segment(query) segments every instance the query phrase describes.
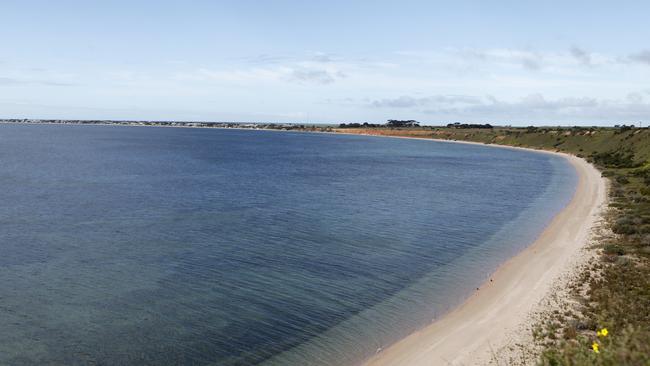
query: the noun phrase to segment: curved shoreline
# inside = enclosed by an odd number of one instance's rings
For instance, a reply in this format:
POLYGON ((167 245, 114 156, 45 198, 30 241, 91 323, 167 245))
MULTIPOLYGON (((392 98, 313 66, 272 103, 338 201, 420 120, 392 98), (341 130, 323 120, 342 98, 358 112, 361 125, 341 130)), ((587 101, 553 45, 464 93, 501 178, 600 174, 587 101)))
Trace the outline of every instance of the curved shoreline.
MULTIPOLYGON (((576 256, 586 256, 582 251, 587 244, 590 234, 606 201, 606 181, 595 168, 583 160, 572 155, 545 150, 458 140, 336 132, 306 132, 425 140, 436 142, 470 144, 500 148, 529 150, 534 152, 559 155, 568 160, 578 174, 576 190, 569 204, 557 215, 536 240, 520 253, 502 263, 486 282, 460 305, 432 323, 402 339, 366 360, 364 365, 395 365, 416 366, 445 364, 450 365, 482 365, 494 360, 494 352, 513 343, 512 339, 529 318, 531 314, 553 290, 553 285, 563 278, 563 274, 576 268, 576 256)), ((133 127, 202 128, 177 126, 127 126, 133 127)), ((264 130, 291 133, 303 133, 298 131, 264 130)), ((527 337, 520 337, 515 343, 521 343, 527 337)), ((242 130, 261 131, 261 129, 243 129, 242 130)))
MULTIPOLYGON (((562 279, 562 274, 576 269, 576 257, 586 254, 580 252, 587 246, 593 228, 600 217, 607 199, 606 181, 597 169, 583 159, 568 154, 527 148, 462 141, 452 141, 439 139, 419 138, 423 140, 458 143, 527 150, 559 155, 568 160, 578 174, 576 190, 570 202, 551 222, 534 242, 520 253, 503 263, 482 286, 459 306, 431 324, 388 347, 365 362, 365 366, 419 366, 444 364, 451 365, 484 365, 495 359, 495 350, 502 349, 514 343, 522 343, 528 340, 518 333, 544 298, 550 295, 554 284, 562 279), (513 342, 512 337, 521 338, 519 342, 513 342)), ((401 138, 411 137, 387 136, 401 138)))

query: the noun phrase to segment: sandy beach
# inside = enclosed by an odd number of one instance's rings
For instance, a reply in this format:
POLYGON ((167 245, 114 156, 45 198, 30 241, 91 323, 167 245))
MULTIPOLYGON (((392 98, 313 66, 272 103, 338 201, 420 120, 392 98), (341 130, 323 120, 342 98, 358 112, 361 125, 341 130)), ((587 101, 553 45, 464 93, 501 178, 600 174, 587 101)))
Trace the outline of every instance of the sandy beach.
POLYGON ((441 365, 485 365, 508 356, 499 353, 512 352, 512 345, 529 343, 531 338, 529 328, 533 314, 543 311, 548 297, 552 295, 560 283, 577 270, 591 256, 585 249, 606 204, 607 194, 606 181, 597 169, 583 159, 567 154, 562 154, 575 168, 579 177, 575 194, 570 203, 560 212, 532 245, 500 266, 487 282, 460 306, 437 321, 380 352, 366 362, 366 366, 385 366, 406 365, 410 366, 441 365))

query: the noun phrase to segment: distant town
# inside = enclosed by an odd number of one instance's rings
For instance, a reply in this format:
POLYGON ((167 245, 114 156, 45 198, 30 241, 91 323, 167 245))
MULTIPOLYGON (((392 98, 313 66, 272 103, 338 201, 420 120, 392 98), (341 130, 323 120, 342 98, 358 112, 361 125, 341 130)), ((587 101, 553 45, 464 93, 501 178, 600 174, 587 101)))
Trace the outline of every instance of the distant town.
MULTIPOLYGON (((177 127, 218 128, 259 129, 296 130, 303 130, 312 128, 317 129, 340 128, 409 128, 422 127, 419 121, 412 120, 400 120, 390 119, 385 124, 369 123, 350 123, 330 124, 311 124, 289 123, 257 122, 227 122, 229 121, 215 122, 179 121, 140 121, 118 120, 78 120, 56 119, 0 119, 0 123, 52 124, 73 124, 96 125, 151 126, 177 127)), ((446 127, 467 128, 493 128, 488 124, 470 124, 450 123, 446 127)))
POLYGON ((132 126, 149 126, 172 127, 214 128, 260 129, 293 130, 302 130, 312 128, 317 129, 321 129, 326 125, 311 125, 283 123, 268 123, 246 122, 208 122, 186 121, 139 121, 117 120, 78 120, 56 119, 0 119, 0 123, 48 124, 61 124, 84 125, 109 125, 132 126))
MULTIPOLYGON (((391 119, 382 124, 376 123, 358 123, 322 124, 259 122, 230 122, 226 121, 218 122, 176 121, 140 121, 118 120, 91 120, 45 119, 0 119, 0 123, 25 124, 59 124, 82 125, 103 125, 136 126, 180 127, 203 128, 216 128, 249 129, 270 130, 332 132, 343 129, 383 129, 388 128, 393 129, 397 128, 408 129, 435 129, 439 128, 464 129, 492 129, 496 127, 490 124, 468 123, 457 122, 437 125, 423 125, 419 122, 414 120, 399 120, 391 119)), ((616 128, 628 129, 635 128, 642 128, 643 124, 638 122, 638 126, 621 124, 612 126, 616 128)), ((601 128, 596 126, 590 126, 579 127, 572 128, 601 128)), ((540 127, 528 126, 527 129, 535 129, 540 127)), ((512 127, 504 124, 500 127, 512 127)))
MULTIPOLYGON (((98 125, 144 126, 177 127, 210 128, 256 129, 317 131, 322 132, 332 131, 335 128, 341 129, 350 128, 428 128, 434 126, 421 126, 419 122, 414 120, 389 120, 384 124, 366 123, 315 124, 285 123, 257 122, 208 122, 186 121, 139 121, 117 120, 78 120, 56 119, 0 119, 0 123, 50 124, 98 125)), ((453 123, 446 126, 448 127, 463 128, 493 128, 488 124, 468 124, 453 123)))

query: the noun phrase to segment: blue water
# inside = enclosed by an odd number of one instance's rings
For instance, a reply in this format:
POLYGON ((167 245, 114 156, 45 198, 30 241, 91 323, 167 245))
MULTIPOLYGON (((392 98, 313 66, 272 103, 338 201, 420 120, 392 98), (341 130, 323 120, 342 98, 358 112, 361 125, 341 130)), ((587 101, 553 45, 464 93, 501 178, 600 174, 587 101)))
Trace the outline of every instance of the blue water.
POLYGON ((0 364, 207 365, 312 365, 353 364, 455 307, 502 262, 531 243, 553 216, 569 202, 575 188, 576 174, 564 159, 545 154, 463 144, 356 136, 233 130, 88 126, 0 125, 0 364))

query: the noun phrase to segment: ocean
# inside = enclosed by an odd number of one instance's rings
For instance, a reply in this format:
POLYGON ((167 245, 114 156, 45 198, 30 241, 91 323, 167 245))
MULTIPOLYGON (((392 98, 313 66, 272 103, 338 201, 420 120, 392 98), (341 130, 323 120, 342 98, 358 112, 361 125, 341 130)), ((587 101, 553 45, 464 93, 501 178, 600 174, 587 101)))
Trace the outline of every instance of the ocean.
POLYGON ((0 125, 0 364, 38 365, 353 365, 437 318, 462 302, 502 263, 529 245, 573 196, 578 178, 571 165, 561 157, 528 151, 430 141, 328 134, 241 130, 63 125, 5 125, 0 125))

